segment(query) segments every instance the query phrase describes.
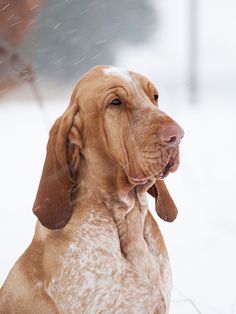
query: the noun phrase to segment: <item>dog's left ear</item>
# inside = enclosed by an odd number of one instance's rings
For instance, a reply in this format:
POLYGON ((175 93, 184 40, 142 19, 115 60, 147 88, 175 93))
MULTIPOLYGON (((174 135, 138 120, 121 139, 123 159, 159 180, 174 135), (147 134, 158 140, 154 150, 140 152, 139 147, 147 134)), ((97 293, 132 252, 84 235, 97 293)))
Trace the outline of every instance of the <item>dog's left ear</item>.
POLYGON ((50 132, 47 148, 47 152, 43 170, 38 190, 33 208, 33 212, 38 218, 42 225, 50 229, 59 229, 64 227, 71 217, 73 208, 71 202, 72 191, 75 185, 79 166, 81 143, 80 131, 82 123, 78 111, 78 107, 73 96, 71 102, 66 112, 59 118, 55 122, 50 132))
POLYGON ((178 211, 174 202, 170 195, 168 190, 163 180, 156 180, 156 182, 149 188, 148 193, 154 197, 155 201, 156 211, 159 217, 165 221, 170 222, 174 221, 177 217, 178 211))

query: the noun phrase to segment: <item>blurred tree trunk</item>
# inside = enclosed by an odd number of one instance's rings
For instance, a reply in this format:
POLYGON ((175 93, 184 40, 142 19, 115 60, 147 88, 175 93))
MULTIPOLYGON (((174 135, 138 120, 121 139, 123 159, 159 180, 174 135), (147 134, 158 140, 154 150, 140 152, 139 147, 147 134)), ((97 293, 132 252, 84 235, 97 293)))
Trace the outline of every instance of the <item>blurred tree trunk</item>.
POLYGON ((191 0, 189 3, 189 70, 188 81, 189 99, 190 103, 196 103, 198 95, 198 5, 197 0, 191 0))
POLYGON ((43 0, 2 0, 0 3, 0 94, 15 86, 20 84, 24 81, 32 79, 32 68, 25 62, 24 57, 19 55, 17 49, 24 40, 28 33, 30 33, 37 22, 37 15, 43 0))

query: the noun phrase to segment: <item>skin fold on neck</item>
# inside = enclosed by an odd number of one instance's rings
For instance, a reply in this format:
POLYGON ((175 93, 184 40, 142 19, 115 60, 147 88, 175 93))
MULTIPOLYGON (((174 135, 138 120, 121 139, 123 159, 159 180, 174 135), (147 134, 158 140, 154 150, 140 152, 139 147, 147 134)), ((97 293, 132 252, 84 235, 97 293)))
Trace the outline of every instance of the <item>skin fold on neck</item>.
POLYGON ((135 186, 129 182, 124 170, 122 167, 96 155, 96 163, 93 161, 81 160, 80 171, 78 178, 78 183, 73 196, 74 215, 72 216, 73 225, 77 225, 76 220, 81 218, 81 207, 85 216, 92 209, 98 207, 99 213, 112 218, 116 225, 120 242, 121 252, 126 260, 128 260, 138 272, 144 274, 146 280, 155 280, 156 276, 153 271, 155 262, 149 251, 147 244, 144 238, 145 219, 148 212, 148 205, 146 197, 146 192, 150 186, 154 183, 154 179, 149 181, 144 185, 135 186), (103 164, 106 163, 106 172, 99 170, 104 169, 103 164))

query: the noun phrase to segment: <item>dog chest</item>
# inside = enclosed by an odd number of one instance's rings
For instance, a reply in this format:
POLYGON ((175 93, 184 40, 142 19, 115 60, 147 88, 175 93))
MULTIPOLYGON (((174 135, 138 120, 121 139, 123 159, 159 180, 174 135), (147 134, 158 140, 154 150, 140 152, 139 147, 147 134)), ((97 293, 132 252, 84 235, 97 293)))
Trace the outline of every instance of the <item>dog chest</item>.
POLYGON ((163 274, 163 269, 159 269, 159 266, 163 268, 163 262, 156 265, 156 270, 159 276, 156 282, 151 282, 145 281, 142 277, 123 256, 120 249, 120 243, 116 227, 112 219, 97 216, 92 212, 90 218, 80 226, 76 235, 74 241, 70 242, 66 251, 60 258, 60 263, 61 267, 52 279, 48 286, 48 293, 57 305, 62 313, 98 313, 96 312, 111 313, 111 307, 113 312, 123 313, 129 309, 129 313, 151 313, 160 301, 165 306, 168 296, 164 290, 169 290, 169 269, 165 269, 163 274))

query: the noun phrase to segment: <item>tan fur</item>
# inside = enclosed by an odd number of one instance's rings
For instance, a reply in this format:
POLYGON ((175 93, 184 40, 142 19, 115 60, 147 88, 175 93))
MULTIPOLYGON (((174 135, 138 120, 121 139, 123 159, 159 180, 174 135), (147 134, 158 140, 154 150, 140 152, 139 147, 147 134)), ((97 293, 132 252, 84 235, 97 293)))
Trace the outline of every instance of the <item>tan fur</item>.
POLYGON ((168 314, 171 289, 171 275, 167 252, 160 230, 148 209, 146 194, 148 190, 155 198, 159 197, 166 202, 160 210, 164 218, 169 216, 172 221, 176 216, 177 212, 173 202, 169 202, 169 194, 163 182, 158 192, 158 181, 170 157, 177 155, 176 148, 167 148, 159 142, 159 133, 164 124, 174 123, 171 118, 159 110, 154 99, 155 87, 145 78, 138 74, 107 67, 96 67, 86 74, 78 83, 73 93, 70 104, 64 115, 57 120, 52 129, 49 140, 46 160, 33 211, 39 218, 32 243, 14 266, 0 292, 0 313, 151 313, 168 314), (122 105, 117 106, 110 103, 116 98, 122 99, 122 105), (169 210, 175 213, 168 215, 169 210))

